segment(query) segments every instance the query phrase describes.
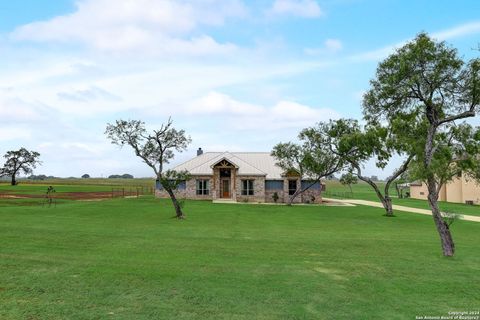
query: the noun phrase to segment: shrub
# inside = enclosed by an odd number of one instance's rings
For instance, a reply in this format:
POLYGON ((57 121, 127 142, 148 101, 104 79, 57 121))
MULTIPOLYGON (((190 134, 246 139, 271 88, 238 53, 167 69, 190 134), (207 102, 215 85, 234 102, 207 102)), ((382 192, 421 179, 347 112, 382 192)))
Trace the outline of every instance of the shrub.
POLYGON ((272 196, 273 201, 274 201, 276 204, 279 198, 278 193, 276 192, 274 192, 272 196))

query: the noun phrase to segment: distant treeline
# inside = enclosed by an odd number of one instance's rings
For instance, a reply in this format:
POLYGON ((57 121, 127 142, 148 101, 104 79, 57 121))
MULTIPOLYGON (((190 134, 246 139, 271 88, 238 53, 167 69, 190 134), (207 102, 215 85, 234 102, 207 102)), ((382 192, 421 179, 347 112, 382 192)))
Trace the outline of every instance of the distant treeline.
POLYGON ((107 177, 110 179, 132 179, 135 177, 132 175, 128 174, 125 174, 121 175, 111 175, 107 177))
POLYGON ((42 175, 31 175, 27 178, 30 180, 41 180, 54 179, 58 179, 58 177, 42 175))
MULTIPOLYGON (((61 178, 53 176, 49 176, 41 174, 42 175, 31 175, 26 178, 29 180, 43 180, 62 179, 78 179, 78 177, 75 177, 61 178)), ((108 179, 134 179, 134 176, 130 174, 123 174, 121 175, 112 175, 108 176, 108 179)), ((92 178, 87 174, 85 174, 81 176, 81 178, 86 179, 92 178)))

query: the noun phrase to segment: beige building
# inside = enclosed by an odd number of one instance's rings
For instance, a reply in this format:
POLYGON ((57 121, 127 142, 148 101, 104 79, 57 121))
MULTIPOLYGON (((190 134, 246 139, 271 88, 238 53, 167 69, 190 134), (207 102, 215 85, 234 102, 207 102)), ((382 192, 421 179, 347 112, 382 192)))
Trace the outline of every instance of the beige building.
MULTIPOLYGON (((286 173, 276 164, 276 160, 268 152, 204 152, 199 148, 196 157, 175 167, 174 170, 178 171, 187 170, 193 178, 180 184, 175 194, 181 198, 202 200, 220 200, 242 202, 274 202, 274 193, 278 197, 277 202, 287 202, 290 195, 301 188, 308 186, 313 183, 303 179, 296 173, 286 173)), ((321 192, 324 185, 317 182, 305 192, 296 198, 294 202, 312 202, 317 203, 321 202, 321 192)), ((156 192, 157 197, 168 197, 168 194, 157 181, 156 192)))
MULTIPOLYGON (((458 203, 480 204, 480 184, 473 179, 464 175, 456 178, 442 187, 439 194, 439 201, 444 201, 458 203)), ((425 183, 412 184, 410 186, 410 197, 416 199, 422 199, 426 200, 428 195, 428 191, 425 183)))

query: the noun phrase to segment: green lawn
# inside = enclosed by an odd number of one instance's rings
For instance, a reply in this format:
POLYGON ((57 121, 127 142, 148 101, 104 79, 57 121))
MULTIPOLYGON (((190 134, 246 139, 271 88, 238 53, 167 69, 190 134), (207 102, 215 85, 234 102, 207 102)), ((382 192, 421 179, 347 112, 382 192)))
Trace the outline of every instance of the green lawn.
MULTIPOLYGON (((439 204, 441 210, 460 214, 480 216, 480 206, 476 205, 468 205, 460 203, 450 203, 442 201, 439 204)), ((374 201, 380 202, 379 201, 371 186, 363 182, 359 182, 358 184, 352 186, 353 193, 353 198, 358 199, 374 201)), ((327 190, 326 195, 333 198, 348 197, 352 197, 349 193, 349 188, 340 184, 338 181, 330 180, 325 182, 327 190)), ((400 205, 423 209, 430 209, 426 200, 421 200, 408 198, 400 199, 396 198, 396 192, 393 185, 390 192, 393 199, 393 204, 400 205)), ((384 183, 378 183, 383 189, 384 183)))
POLYGON ((169 201, 148 198, 120 199, 97 202, 69 202, 53 208, 31 207, 0 207, 0 319, 415 319, 415 315, 446 315, 448 311, 479 310, 480 303, 480 223, 458 221, 452 227, 457 246, 456 256, 450 259, 442 257, 438 238, 431 217, 406 213, 394 218, 383 217, 381 209, 367 207, 285 206, 253 205, 249 204, 227 205, 188 201, 185 208, 187 221, 172 220, 173 212, 169 201))
POLYGON ((6 206, 27 204, 26 205, 40 205, 44 202, 46 193, 48 186, 53 186, 56 192, 54 196, 58 198, 57 203, 65 202, 78 195, 72 195, 71 193, 81 194, 90 193, 106 193, 111 196, 114 189, 115 195, 120 196, 125 190, 125 193, 136 194, 137 188, 140 194, 149 195, 153 193, 155 184, 153 179, 150 180, 146 179, 54 179, 56 180, 34 181, 21 181, 17 186, 12 186, 7 183, 0 183, 0 207, 6 206), (17 199, 6 197, 3 196, 33 196, 28 199, 17 199))

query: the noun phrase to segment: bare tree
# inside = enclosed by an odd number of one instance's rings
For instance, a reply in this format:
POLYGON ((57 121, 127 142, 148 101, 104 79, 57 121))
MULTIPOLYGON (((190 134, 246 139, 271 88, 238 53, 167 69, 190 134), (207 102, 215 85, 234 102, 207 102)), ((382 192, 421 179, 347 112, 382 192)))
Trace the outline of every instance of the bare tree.
POLYGON ((175 191, 180 183, 190 178, 188 172, 179 172, 171 170, 164 171, 164 166, 170 162, 174 157, 174 152, 183 152, 191 141, 190 137, 186 135, 185 130, 178 130, 173 127, 173 122, 170 117, 167 122, 161 125, 159 129, 151 131, 153 133, 148 133, 145 127, 145 123, 139 120, 118 120, 113 124, 108 124, 105 133, 112 143, 121 146, 128 145, 133 148, 135 154, 143 160, 154 172, 156 177, 170 197, 172 202, 178 219, 182 219, 185 217, 180 204, 176 198, 175 191))

